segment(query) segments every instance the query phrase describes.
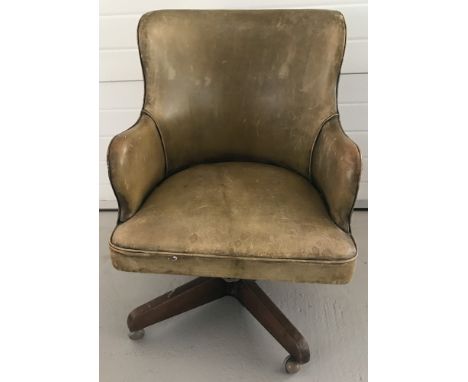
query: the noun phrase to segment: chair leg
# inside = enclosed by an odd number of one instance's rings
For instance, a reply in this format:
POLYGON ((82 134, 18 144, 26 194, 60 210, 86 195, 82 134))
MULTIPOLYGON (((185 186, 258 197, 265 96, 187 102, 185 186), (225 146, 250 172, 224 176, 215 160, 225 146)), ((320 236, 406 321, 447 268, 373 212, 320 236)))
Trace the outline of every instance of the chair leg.
POLYGON ((135 309, 129 314, 127 322, 130 332, 129 337, 136 340, 142 338, 144 334, 144 328, 161 321, 228 295, 235 297, 267 330, 286 350, 290 355, 285 361, 285 368, 288 373, 294 373, 298 371, 301 365, 307 363, 310 358, 309 348, 304 338, 279 309, 254 281, 199 277, 135 309))
POLYGON ((127 324, 130 331, 130 338, 135 339, 140 339, 143 335, 142 330, 146 327, 169 318, 200 306, 225 296, 228 290, 226 286, 226 282, 222 279, 216 278, 206 278, 200 277, 189 282, 165 294, 134 309, 129 315, 127 320, 127 324))
POLYGON ((288 373, 295 373, 300 369, 300 365, 307 363, 310 359, 310 354, 308 345, 304 338, 301 334, 264 292, 254 281, 243 280, 238 282, 236 286, 232 289, 231 294, 238 299, 240 303, 250 311, 250 312, 279 343, 289 352, 290 356, 285 361, 285 368, 288 373))

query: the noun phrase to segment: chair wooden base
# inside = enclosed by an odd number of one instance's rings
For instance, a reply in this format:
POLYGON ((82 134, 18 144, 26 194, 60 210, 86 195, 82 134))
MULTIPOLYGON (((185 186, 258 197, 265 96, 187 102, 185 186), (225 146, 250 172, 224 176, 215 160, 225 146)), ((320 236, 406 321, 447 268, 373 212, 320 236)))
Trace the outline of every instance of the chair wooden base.
POLYGON ((134 309, 128 316, 127 323, 130 332, 129 336, 133 339, 139 339, 143 337, 143 329, 151 325, 228 295, 235 297, 268 331, 286 350, 290 354, 285 363, 285 368, 288 373, 298 372, 300 365, 307 363, 310 358, 308 344, 300 333, 256 283, 249 280, 233 280, 217 278, 211 278, 199 277, 165 294, 134 309))

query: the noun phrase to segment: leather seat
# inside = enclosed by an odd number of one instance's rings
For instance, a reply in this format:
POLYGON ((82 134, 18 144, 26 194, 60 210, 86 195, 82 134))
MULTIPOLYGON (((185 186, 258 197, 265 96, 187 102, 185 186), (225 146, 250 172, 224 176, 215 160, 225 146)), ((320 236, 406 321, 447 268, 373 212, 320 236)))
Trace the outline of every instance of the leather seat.
POLYGON ((111 238, 111 245, 118 257, 113 257, 119 268, 131 271, 167 273, 170 267, 174 273, 183 274, 213 275, 259 279, 271 279, 332 282, 340 274, 339 282, 350 276, 345 270, 351 271, 356 253, 356 248, 352 238, 332 221, 318 192, 304 177, 292 171, 268 164, 241 162, 226 162, 194 166, 170 176, 151 193, 135 216, 117 227, 111 238), (322 270, 336 268, 332 278, 322 270), (290 272, 293 265, 298 271, 290 272), (272 264, 277 267, 272 274, 272 264))

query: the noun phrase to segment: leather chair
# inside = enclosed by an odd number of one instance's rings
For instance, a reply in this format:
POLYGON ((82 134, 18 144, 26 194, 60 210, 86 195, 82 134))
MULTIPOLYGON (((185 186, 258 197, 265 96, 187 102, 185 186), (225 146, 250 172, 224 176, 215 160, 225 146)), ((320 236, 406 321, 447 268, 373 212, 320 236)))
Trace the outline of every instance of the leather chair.
POLYGON ((303 337, 253 280, 281 280, 295 282, 342 284, 350 281, 358 252, 350 230, 350 220, 359 185, 361 158, 358 147, 343 132, 337 107, 337 87, 346 41, 345 20, 340 12, 320 10, 189 11, 153 11, 142 16, 138 28, 138 41, 145 86, 144 102, 139 120, 129 129, 113 138, 108 150, 108 173, 119 205, 118 221, 109 243, 113 266, 122 271, 191 275, 198 278, 135 309, 127 318, 131 339, 141 338, 145 327, 224 296, 233 296, 250 311, 290 354, 285 363, 286 371, 295 372, 310 358, 308 345, 303 337))

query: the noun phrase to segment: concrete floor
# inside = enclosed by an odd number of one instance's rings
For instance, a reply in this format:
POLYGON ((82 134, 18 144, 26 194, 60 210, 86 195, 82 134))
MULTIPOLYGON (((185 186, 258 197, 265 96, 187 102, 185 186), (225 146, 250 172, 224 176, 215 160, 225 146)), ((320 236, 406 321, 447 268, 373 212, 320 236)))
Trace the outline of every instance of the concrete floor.
POLYGON ((100 382, 177 382, 182 381, 199 382, 224 381, 273 382, 278 381, 359 382, 367 380, 367 212, 358 211, 353 214, 353 231, 359 250, 357 269, 351 284, 338 286, 330 285, 298 284, 283 282, 259 282, 259 284, 302 333, 308 342, 311 350, 311 361, 296 375, 286 375, 281 364, 287 353, 241 305, 233 299, 225 298, 147 328, 144 340, 132 341, 127 338, 126 315, 135 307, 188 281, 192 277, 165 275, 137 274, 117 271, 112 267, 107 247, 107 242, 116 220, 116 212, 100 212, 100 382))

